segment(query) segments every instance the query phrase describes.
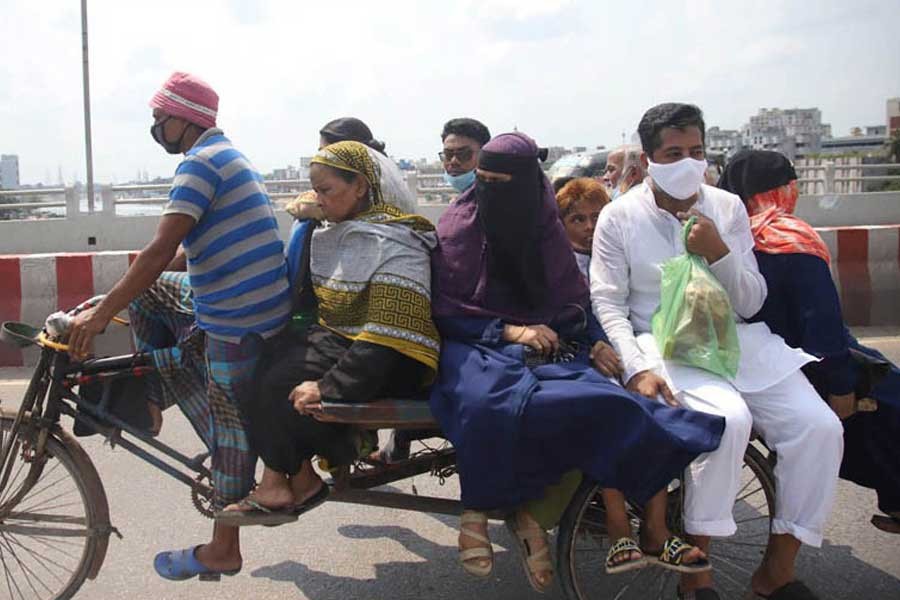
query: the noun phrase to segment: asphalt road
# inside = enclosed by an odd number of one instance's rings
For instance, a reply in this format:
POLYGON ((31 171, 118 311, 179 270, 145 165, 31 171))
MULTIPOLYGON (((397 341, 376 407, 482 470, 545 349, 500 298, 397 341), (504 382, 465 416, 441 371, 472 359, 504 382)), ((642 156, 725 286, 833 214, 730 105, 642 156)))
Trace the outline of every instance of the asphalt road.
MULTIPOLYGON (((171 583, 159 579, 152 570, 153 556, 162 549, 181 548, 206 541, 212 525, 192 509, 187 488, 119 449, 111 449, 92 438, 81 440, 99 470, 109 497, 112 521, 125 537, 122 541, 112 537, 106 561, 97 580, 86 583, 76 598, 147 600, 200 598, 345 600, 350 599, 420 600, 470 598, 515 599, 539 596, 527 586, 511 541, 500 523, 490 528, 496 554, 495 571, 489 579, 479 580, 467 576, 457 564, 455 520, 447 517, 330 502, 294 524, 273 529, 253 528, 246 530, 243 541, 244 568, 241 574, 218 583, 199 582, 171 583)), ((798 574, 826 599, 900 600, 900 536, 890 536, 871 527, 867 521, 875 509, 874 493, 841 480, 837 502, 821 549, 803 548, 798 574)), ((190 453, 203 451, 190 426, 176 411, 168 411, 162 439, 190 453)), ((23 393, 26 370, 0 370, 0 398, 8 410, 23 393)), ((419 476, 397 486, 408 491, 414 484, 420 493, 455 498, 459 490, 455 477, 442 487, 429 476, 419 476)), ((867 341, 900 362, 900 339, 893 330, 890 337, 871 337, 867 341)), ((544 597, 562 599, 562 592, 556 587, 544 597)), ((877 335, 885 332, 866 330, 863 335, 877 335)))

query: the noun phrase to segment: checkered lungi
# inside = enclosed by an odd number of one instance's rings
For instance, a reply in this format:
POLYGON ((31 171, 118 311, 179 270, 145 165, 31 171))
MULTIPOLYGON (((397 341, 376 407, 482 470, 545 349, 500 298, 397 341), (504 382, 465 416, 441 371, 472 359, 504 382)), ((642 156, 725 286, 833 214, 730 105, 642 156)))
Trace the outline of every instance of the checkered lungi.
POLYGON ((152 286, 130 304, 129 313, 135 344, 138 351, 151 353, 157 372, 147 378, 148 397, 164 409, 177 403, 210 452, 215 507, 219 508, 243 498, 253 487, 256 458, 250 448, 239 404, 252 390, 255 367, 262 349, 262 340, 257 336, 248 336, 239 345, 208 337, 195 324, 191 294, 187 273, 165 271, 152 286))

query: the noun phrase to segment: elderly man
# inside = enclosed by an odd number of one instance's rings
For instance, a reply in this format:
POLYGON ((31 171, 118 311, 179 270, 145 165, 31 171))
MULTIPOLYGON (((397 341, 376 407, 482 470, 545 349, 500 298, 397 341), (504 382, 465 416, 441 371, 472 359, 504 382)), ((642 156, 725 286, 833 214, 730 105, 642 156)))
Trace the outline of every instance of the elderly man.
POLYGON ((475 182, 475 172, 478 157, 481 147, 489 141, 491 136, 487 127, 479 121, 469 118, 455 118, 445 123, 441 135, 443 149, 439 154, 445 173, 444 177, 446 182, 458 192, 463 192, 475 182))
MULTIPOLYGON (((799 370, 814 357, 789 347, 763 323, 743 323, 761 309, 768 291, 753 254, 754 244, 746 211, 738 196, 702 184, 707 165, 704 153, 704 124, 700 110, 692 105, 668 103, 649 109, 638 126, 649 178, 603 210, 595 233, 590 273, 593 310, 623 361, 625 387, 640 394, 727 418, 725 432, 718 450, 698 458, 686 472, 685 527, 697 545, 707 551, 711 536, 731 536, 737 528, 731 512, 739 488, 742 459, 753 426, 779 455, 776 469, 777 503, 766 553, 752 577, 752 590, 761 597, 815 599, 811 591, 794 577, 794 565, 801 543, 820 547, 825 521, 832 507, 843 447, 841 424, 799 370), (661 263, 686 251, 702 256, 727 293, 737 317, 741 358, 735 378, 726 379, 707 371, 662 359, 650 329, 651 318, 660 301, 661 263), (682 227, 692 215, 697 220, 682 244, 682 227)), ((703 600, 718 599, 710 574, 683 575, 678 595, 703 600)))
POLYGON ((646 173, 641 161, 641 146, 632 144, 628 144, 619 147, 612 151, 607 158, 607 164, 602 179, 609 191, 611 199, 615 199, 643 181, 646 173))
MULTIPOLYGON (((215 507, 222 507, 245 496, 253 485, 255 456, 251 453, 239 405, 246 396, 264 339, 279 333, 290 316, 290 301, 283 248, 273 210, 258 172, 216 126, 218 96, 208 84, 190 74, 175 72, 150 101, 153 116, 152 137, 168 154, 185 154, 175 173, 168 200, 155 235, 128 271, 96 308, 80 313, 74 321, 69 343, 73 357, 81 359, 89 354, 94 336, 102 331, 114 315, 128 306, 137 348, 150 353, 158 370, 148 381, 149 398, 163 408, 178 403, 210 451, 215 507), (185 255, 187 273, 163 272, 177 254, 185 255)), ((242 565, 237 528, 215 526, 211 543, 184 550, 157 554, 154 565, 158 575, 175 581, 199 576, 209 580, 238 572, 242 565)))

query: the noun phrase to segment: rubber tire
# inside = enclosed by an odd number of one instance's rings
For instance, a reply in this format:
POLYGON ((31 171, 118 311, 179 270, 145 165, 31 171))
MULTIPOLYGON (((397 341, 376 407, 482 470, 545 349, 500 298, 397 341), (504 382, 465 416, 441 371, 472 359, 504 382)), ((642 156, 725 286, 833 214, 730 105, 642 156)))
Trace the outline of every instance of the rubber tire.
MULTIPOLYGON (((591 482, 583 481, 567 508, 560 522, 557 540, 557 571, 559 575, 560 585, 567 600, 597 600, 581 594, 577 584, 576 566, 574 562, 575 533, 579 522, 589 502, 600 490, 600 486, 591 482)), ((766 498, 769 515, 775 515, 775 488, 773 468, 775 460, 774 455, 766 458, 755 445, 750 444, 745 451, 744 462, 753 472, 760 483, 766 498)), ((671 493, 681 493, 681 487, 671 493)), ((673 530, 673 533, 682 534, 683 532, 673 530)), ((623 578, 623 583, 629 581, 623 578)))
MULTIPOLYGON (((80 444, 70 435, 58 427, 54 427, 47 439, 47 449, 54 459, 59 461, 79 490, 87 521, 86 528, 97 531, 96 535, 88 537, 83 549, 81 558, 65 586, 54 595, 45 600, 69 600, 75 595, 87 578, 95 578, 105 557, 110 530, 108 501, 100 478, 91 460, 80 444)), ((0 418, 0 428, 5 434, 12 428, 15 417, 4 412, 0 418)), ((30 429, 26 416, 20 427, 20 432, 30 429)))

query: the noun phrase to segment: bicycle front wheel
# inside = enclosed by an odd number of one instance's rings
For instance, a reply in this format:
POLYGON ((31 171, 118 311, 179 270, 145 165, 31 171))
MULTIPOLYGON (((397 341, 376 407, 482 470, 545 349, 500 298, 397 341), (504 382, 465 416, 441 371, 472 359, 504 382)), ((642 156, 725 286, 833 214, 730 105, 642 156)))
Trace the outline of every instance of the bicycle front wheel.
POLYGON ((72 598, 88 576, 93 577, 104 557, 110 529, 105 493, 95 469, 81 446, 61 430, 49 431, 44 452, 36 453, 40 430, 29 426, 26 421, 14 428, 14 418, 4 415, 0 420, 0 443, 10 443, 11 453, 8 458, 9 474, 0 494, 0 596, 16 600, 63 600, 72 598))

